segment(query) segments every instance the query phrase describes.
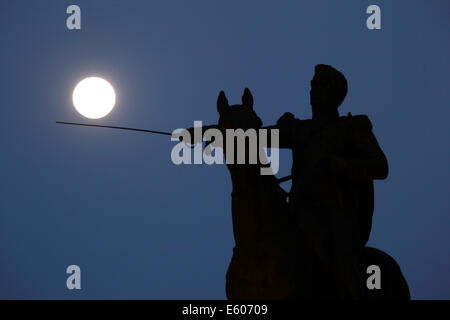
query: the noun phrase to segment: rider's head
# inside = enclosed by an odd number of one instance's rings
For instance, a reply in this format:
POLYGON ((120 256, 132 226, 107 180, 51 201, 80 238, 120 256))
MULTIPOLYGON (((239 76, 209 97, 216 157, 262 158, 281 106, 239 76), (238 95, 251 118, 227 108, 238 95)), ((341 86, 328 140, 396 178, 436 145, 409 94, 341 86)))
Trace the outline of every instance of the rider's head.
POLYGON ((347 94, 347 81, 343 74, 334 68, 328 65, 319 64, 315 66, 315 75, 311 81, 310 100, 311 106, 318 111, 326 111, 323 109, 336 109, 340 106, 347 94))

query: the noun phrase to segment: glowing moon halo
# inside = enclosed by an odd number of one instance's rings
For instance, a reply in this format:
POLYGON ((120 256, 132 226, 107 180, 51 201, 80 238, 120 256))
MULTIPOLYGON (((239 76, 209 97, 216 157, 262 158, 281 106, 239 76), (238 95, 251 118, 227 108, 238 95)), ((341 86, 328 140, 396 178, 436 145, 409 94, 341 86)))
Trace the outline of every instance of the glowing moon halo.
POLYGON ((107 115, 113 108, 115 104, 116 98, 115 92, 111 84, 107 81, 99 77, 88 77, 79 82, 76 86, 73 92, 72 98, 75 109, 83 116, 92 119, 98 119, 107 115))

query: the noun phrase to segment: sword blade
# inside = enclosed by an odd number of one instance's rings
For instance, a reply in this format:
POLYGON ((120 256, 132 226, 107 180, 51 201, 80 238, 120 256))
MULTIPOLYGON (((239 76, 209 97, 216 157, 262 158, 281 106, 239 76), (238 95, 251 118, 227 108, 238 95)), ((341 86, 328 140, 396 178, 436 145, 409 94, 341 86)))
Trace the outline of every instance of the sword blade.
POLYGON ((114 129, 127 130, 145 132, 171 136, 172 134, 167 132, 152 130, 125 127, 113 126, 100 125, 92 124, 79 123, 69 122, 56 121, 57 124, 59 124, 74 125, 92 127, 109 128, 114 129))

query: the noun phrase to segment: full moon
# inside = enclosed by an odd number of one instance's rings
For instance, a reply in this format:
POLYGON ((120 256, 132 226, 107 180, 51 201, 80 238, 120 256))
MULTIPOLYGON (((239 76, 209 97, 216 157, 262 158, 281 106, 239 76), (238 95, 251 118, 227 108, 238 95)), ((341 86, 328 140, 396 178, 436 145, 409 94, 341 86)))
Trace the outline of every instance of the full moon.
POLYGON ((115 92, 111 84, 107 81, 99 77, 88 77, 79 82, 74 89, 72 98, 75 109, 83 116, 92 119, 98 119, 103 117, 110 113, 115 104, 116 98, 115 92))

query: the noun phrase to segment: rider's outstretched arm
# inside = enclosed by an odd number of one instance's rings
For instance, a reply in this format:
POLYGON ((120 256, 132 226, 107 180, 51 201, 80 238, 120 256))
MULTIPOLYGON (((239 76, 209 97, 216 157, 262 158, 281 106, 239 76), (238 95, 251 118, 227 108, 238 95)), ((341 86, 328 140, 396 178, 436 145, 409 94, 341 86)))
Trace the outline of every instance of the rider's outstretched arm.
POLYGON ((296 143, 299 134, 299 130, 301 125, 301 120, 295 118, 292 113, 287 112, 283 116, 279 118, 276 125, 271 126, 263 127, 263 129, 268 129, 267 136, 268 134, 267 148, 272 148, 273 146, 271 143, 271 130, 274 129, 278 130, 279 139, 279 143, 278 148, 285 149, 293 149, 296 143))

